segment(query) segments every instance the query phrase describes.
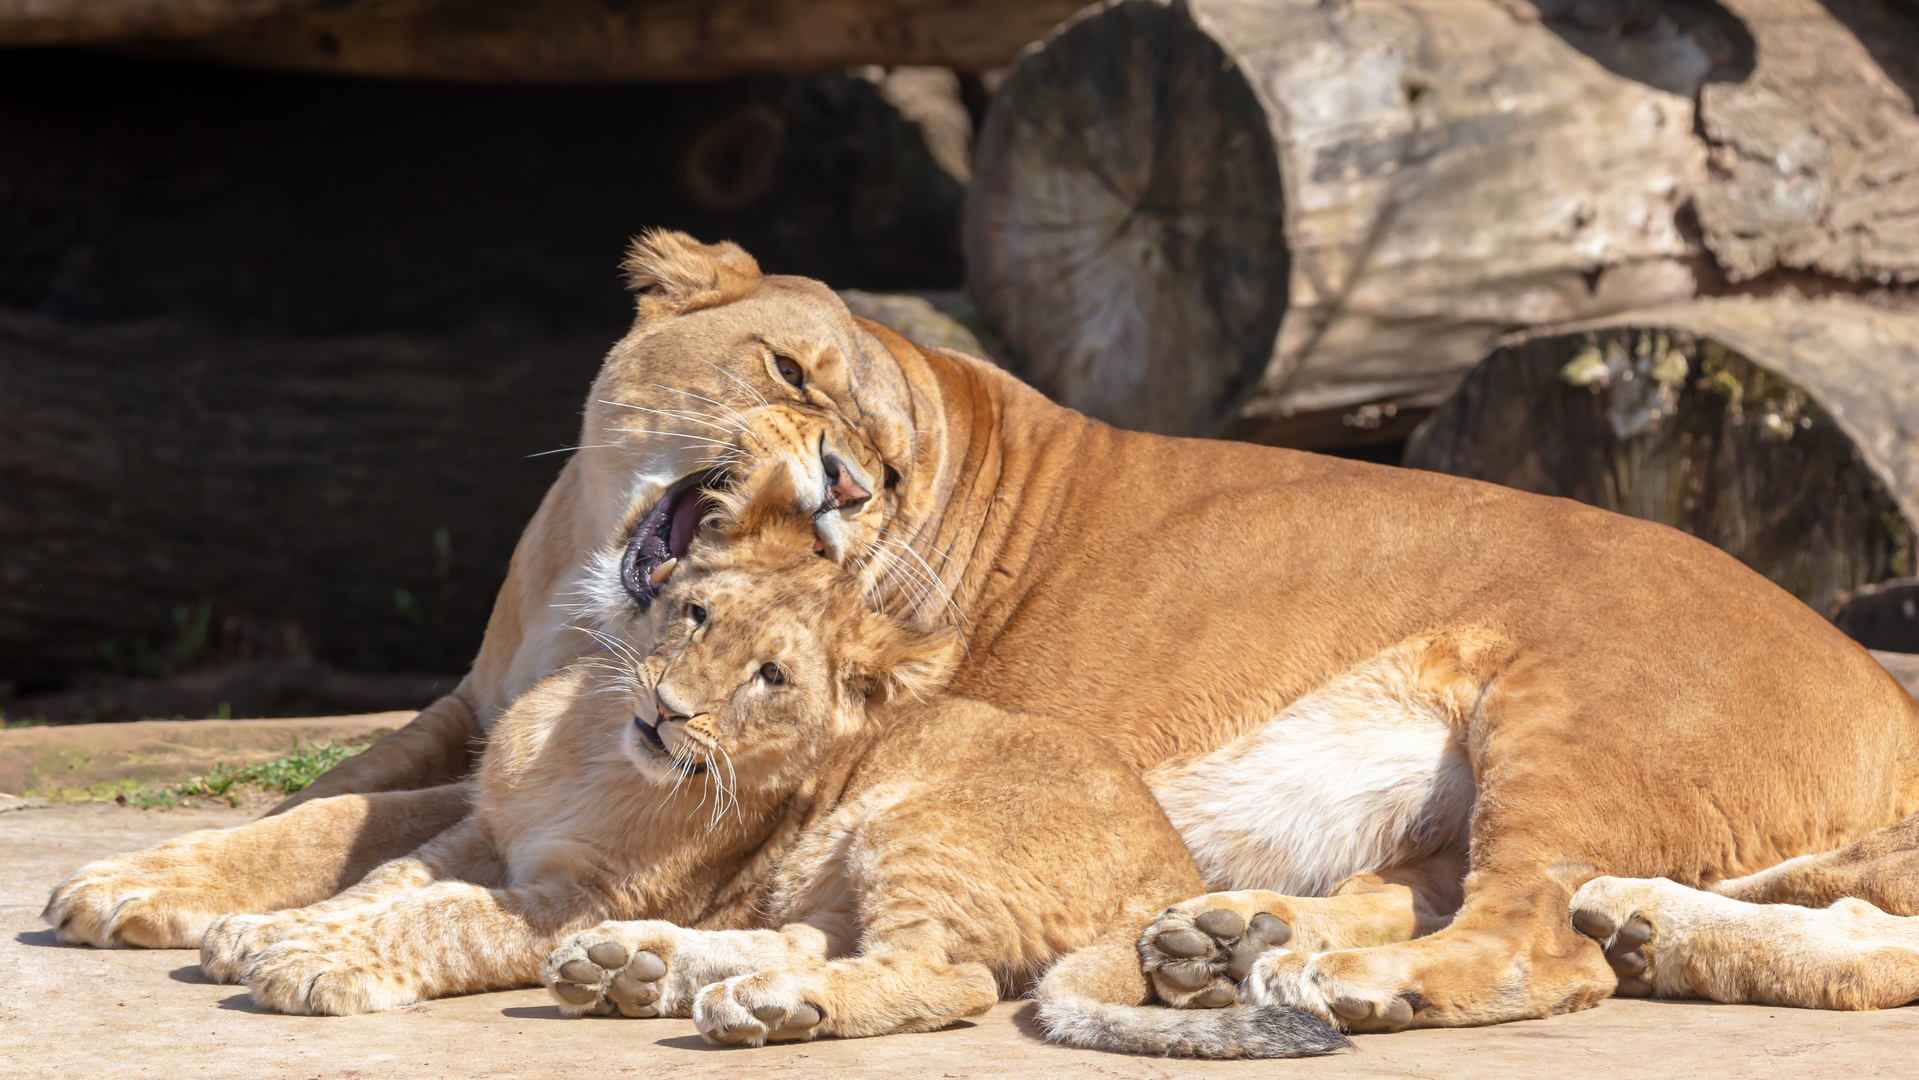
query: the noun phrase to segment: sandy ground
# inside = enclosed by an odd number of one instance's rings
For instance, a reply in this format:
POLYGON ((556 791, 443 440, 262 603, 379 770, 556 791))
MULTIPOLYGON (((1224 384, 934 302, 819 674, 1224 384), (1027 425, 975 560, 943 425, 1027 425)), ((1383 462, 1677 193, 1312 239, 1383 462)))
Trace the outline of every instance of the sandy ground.
POLYGON ((1285 1062, 1187 1063, 1067 1050, 1046 1045, 1033 1034, 1024 1005, 1004 1003, 988 1015, 937 1033, 737 1050, 709 1049, 684 1020, 563 1020, 539 990, 509 991, 432 1002, 385 1014, 347 1018, 291 1017, 256 1011, 242 991, 204 982, 193 951, 103 951, 59 946, 37 916, 52 884, 86 860, 147 845, 186 830, 239 824, 251 816, 238 810, 138 810, 96 803, 0 812, 0 1077, 321 1078, 450 1077, 1028 1077, 1043 1073, 1051 1078, 1488 1077, 1560 1080, 1584 1076, 1677 1077, 1919 1077, 1919 1007, 1863 1014, 1619 1000, 1581 1014, 1487 1028, 1359 1037, 1355 1051, 1332 1058, 1285 1062))
POLYGON ((409 711, 296 719, 157 721, 30 727, 0 731, 0 792, 57 801, 105 796, 151 784, 173 783, 205 772, 215 764, 242 765, 262 762, 285 755, 296 746, 369 738, 399 729, 417 714, 409 711))

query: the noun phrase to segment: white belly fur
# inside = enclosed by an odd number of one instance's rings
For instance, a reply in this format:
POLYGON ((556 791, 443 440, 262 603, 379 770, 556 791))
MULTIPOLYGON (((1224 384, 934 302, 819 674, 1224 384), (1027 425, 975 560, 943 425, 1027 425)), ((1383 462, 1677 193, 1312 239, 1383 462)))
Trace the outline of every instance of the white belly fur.
POLYGON ((1145 777, 1213 890, 1261 889, 1297 896, 1324 896, 1349 876, 1465 846, 1475 790, 1469 759, 1443 705, 1420 694, 1414 670, 1399 650, 1391 650, 1345 673, 1237 741, 1199 759, 1154 770, 1145 777))

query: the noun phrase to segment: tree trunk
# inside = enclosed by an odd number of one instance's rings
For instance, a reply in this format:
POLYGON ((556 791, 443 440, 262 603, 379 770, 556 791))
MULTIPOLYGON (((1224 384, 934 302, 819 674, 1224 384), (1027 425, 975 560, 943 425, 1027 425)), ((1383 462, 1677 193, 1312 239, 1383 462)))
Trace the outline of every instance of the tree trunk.
POLYGON ((1919 316, 1886 312, 1843 300, 1702 300, 1571 327, 1542 330, 1494 350, 1409 441, 1404 464, 1580 501, 1677 527, 1722 548, 1824 613, 1841 594, 1913 571, 1919 505, 1919 316))
POLYGON ((1919 46, 1912 17, 1873 4, 1800 0, 1597 0, 1380 0, 1352 5, 1299 0, 1126 0, 1082 11, 1011 69, 982 128, 964 229, 971 291, 1016 369, 1063 402, 1123 426, 1309 446, 1401 439, 1504 332, 1683 300, 1703 290, 1777 287, 1779 266, 1822 276, 1811 286, 1848 291, 1919 274, 1919 146, 1909 99, 1862 39, 1876 34, 1880 58, 1919 46), (1816 99, 1796 127, 1780 114, 1816 99), (1783 45, 1813 32, 1826 46, 1783 45))
POLYGON ((0 0, 0 46, 106 44, 160 55, 221 60, 251 66, 322 72, 473 81, 578 82, 709 79, 745 74, 814 73, 858 65, 931 65, 978 71, 1002 66, 1077 6, 1079 0, 988 0, 956 5, 948 0, 504 0, 184 0, 0 0))

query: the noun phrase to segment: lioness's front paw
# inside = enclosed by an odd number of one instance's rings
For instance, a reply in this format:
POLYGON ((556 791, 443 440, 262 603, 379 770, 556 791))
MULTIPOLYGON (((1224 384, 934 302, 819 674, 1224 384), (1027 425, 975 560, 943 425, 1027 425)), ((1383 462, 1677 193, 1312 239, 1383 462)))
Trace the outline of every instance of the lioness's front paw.
POLYGON ((293 929, 298 924, 277 913, 219 916, 208 928, 201 943, 201 966, 204 973, 216 983, 239 983, 244 981, 247 969, 258 954, 293 929))
POLYGON ((823 1009, 805 999, 796 978, 788 973, 773 972, 737 976, 702 989, 691 1010, 697 1027, 708 1041, 722 1045, 760 1046, 769 1041, 805 1040, 815 1038, 824 1019, 823 1009))
POLYGON ((202 871, 190 866, 155 865, 150 853, 141 852, 88 863, 56 887, 41 915, 62 941, 105 947, 189 948, 197 946, 211 921, 223 912, 202 871))
POLYGON ((1238 983, 1246 977, 1256 959, 1264 952, 1285 945, 1293 936, 1290 926, 1273 914, 1263 911, 1243 893, 1221 893, 1202 897, 1169 908, 1145 930, 1137 947, 1142 966, 1163 1002, 1178 1008, 1215 1008, 1235 1003, 1238 983))
POLYGON ((550 955, 544 967, 543 981, 563 1011, 572 1015, 619 1016, 642 1018, 670 1015, 685 1015, 693 989, 668 979, 675 927, 666 923, 609 923, 573 935, 550 955))
POLYGON ((243 978, 255 1002, 288 1014, 321 1015, 349 1015, 386 1010, 418 1001, 419 990, 405 974, 382 965, 379 959, 342 941, 290 936, 267 946, 254 957, 243 978))

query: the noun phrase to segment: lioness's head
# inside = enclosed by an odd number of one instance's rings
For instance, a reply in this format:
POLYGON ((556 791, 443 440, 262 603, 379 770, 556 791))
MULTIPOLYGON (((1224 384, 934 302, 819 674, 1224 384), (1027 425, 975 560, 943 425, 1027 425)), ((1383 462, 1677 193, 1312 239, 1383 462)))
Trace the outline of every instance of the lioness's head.
POLYGON ((585 580, 586 613, 604 624, 620 625, 648 609, 660 593, 662 565, 686 554, 714 504, 710 494, 761 468, 776 466, 787 472, 798 510, 809 518, 819 551, 835 562, 865 565, 886 541, 882 530, 897 512, 902 488, 915 467, 909 390, 900 371, 831 290, 813 279, 762 274, 752 258, 731 242, 706 246, 680 233, 656 231, 635 240, 624 266, 637 296, 634 326, 611 351, 587 401, 578 469, 604 547, 585 580))
POLYGON ((814 516, 796 501, 789 474, 775 467, 755 475, 750 499, 739 488, 721 496, 714 530, 698 538, 671 571, 655 604, 655 647, 643 662, 634 716, 624 739, 625 751, 651 780, 672 784, 688 773, 708 771, 734 792, 783 789, 812 772, 824 756, 867 728, 871 708, 903 695, 921 696, 942 687, 956 666, 962 645, 953 629, 925 630, 868 610, 858 576, 821 555, 814 516))

